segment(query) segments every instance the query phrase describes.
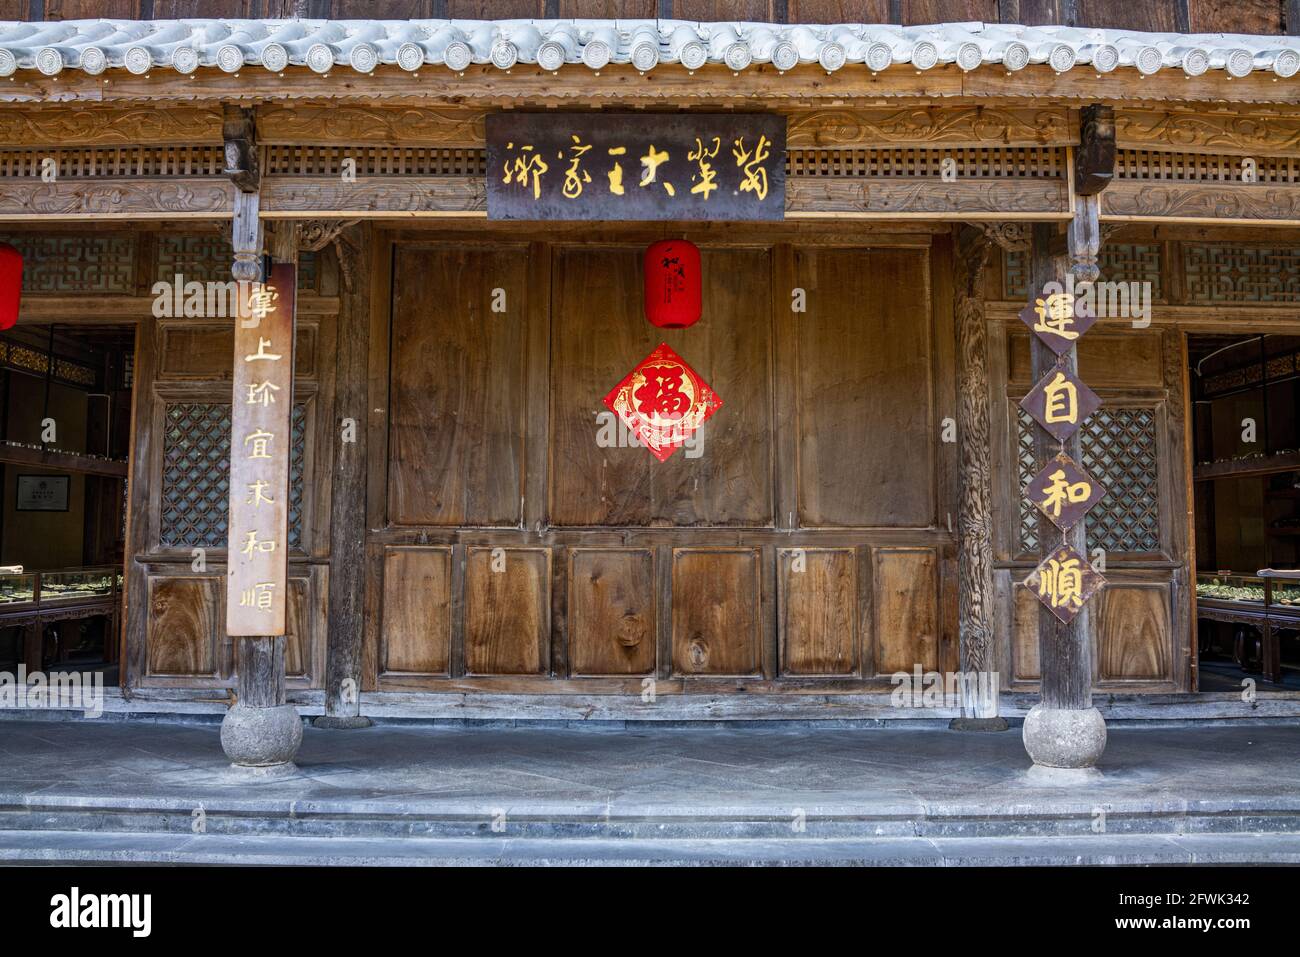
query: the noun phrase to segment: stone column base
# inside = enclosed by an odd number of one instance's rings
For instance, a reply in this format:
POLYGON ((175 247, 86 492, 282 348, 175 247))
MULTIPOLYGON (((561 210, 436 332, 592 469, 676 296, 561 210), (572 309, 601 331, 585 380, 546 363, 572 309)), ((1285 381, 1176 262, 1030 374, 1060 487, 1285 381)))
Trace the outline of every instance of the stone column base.
POLYGON ((361 729, 373 726, 372 720, 362 715, 330 715, 326 714, 315 717, 312 721, 313 728, 342 730, 347 729, 361 729))
POLYGON ((289 704, 267 708, 255 708, 238 702, 227 713, 222 722, 220 736, 224 752, 236 767, 267 768, 291 763, 301 744, 303 733, 302 722, 294 706, 289 704))
POLYGON ((1022 737, 1027 752, 1036 765, 1053 768, 1079 769, 1093 767, 1104 751, 1107 739, 1106 724, 1097 708, 1075 710, 1049 709, 1040 703, 1032 708, 1025 718, 1022 737))

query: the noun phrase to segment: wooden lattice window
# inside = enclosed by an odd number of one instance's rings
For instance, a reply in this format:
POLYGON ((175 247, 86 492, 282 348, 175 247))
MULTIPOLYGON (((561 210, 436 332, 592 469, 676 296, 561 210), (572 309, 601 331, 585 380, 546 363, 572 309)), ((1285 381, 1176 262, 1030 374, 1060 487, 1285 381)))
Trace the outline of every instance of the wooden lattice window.
MULTIPOLYGON (((1108 493, 1085 518, 1088 549, 1101 548, 1114 553, 1143 553, 1160 551, 1158 469, 1155 410, 1144 407, 1101 408, 1089 418, 1081 432, 1081 463, 1087 472, 1104 485, 1108 493)), ((1020 504, 1019 523, 1019 543, 1022 553, 1038 552, 1038 511, 1020 494, 1037 472, 1033 452, 1034 421, 1023 410, 1018 409, 1018 484, 1015 493, 1020 504)))
MULTIPOLYGON (((225 548, 227 538, 231 407, 229 403, 179 402, 167 404, 165 411, 160 540, 164 546, 225 548)), ((303 489, 306 455, 307 416, 305 406, 299 404, 294 407, 292 419, 292 444, 290 464, 289 548, 300 549, 304 498, 303 489)))
MULTIPOLYGON (((183 276, 185 282, 228 282, 232 280, 233 251, 228 234, 215 232, 200 234, 161 234, 157 238, 154 266, 154 282, 175 282, 177 276, 183 276)), ((316 285, 317 256, 308 250, 299 253, 298 289, 314 289, 316 285)))
POLYGON ((1300 248, 1252 246, 1237 244, 1184 244, 1183 249, 1185 283, 1188 302, 1300 303, 1300 248))
POLYGON ((0 240, 14 245, 23 256, 23 292, 35 294, 129 294, 134 291, 135 275, 136 238, 129 235, 51 235, 17 234, 8 236, 0 236, 0 240))
MULTIPOLYGON (((1102 246, 1099 255, 1100 280, 1111 282, 1143 282, 1151 284, 1152 302, 1165 301, 1162 279, 1162 246, 1157 243, 1107 243, 1102 246)), ((1022 252, 1009 252, 1004 255, 1004 294, 1006 299, 1015 300, 1026 299, 1028 292, 1028 256, 1022 252)))

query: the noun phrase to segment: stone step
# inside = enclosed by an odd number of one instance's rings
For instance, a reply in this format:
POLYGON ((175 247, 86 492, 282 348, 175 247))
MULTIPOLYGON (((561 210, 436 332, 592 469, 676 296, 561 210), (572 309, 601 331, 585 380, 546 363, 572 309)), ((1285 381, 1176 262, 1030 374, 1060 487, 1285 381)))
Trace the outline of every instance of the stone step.
POLYGON ((917 838, 928 839, 1040 838, 1222 834, 1300 835, 1300 794, 1270 795, 1199 800, 1117 797, 1111 800, 1039 795, 1016 800, 958 801, 821 801, 798 807, 773 802, 713 800, 695 793, 689 801, 617 800, 602 804, 525 799, 512 801, 426 795, 375 800, 298 801, 269 798, 208 799, 199 804, 165 796, 56 795, 39 792, 0 796, 0 834, 43 831, 153 835, 349 839, 404 839, 540 841, 551 840, 677 841, 917 838))
POLYGON ((567 865, 689 866, 755 864, 943 866, 1052 866, 1300 864, 1300 834, 1205 833, 1179 836, 1144 834, 1043 837, 858 838, 682 839, 659 840, 587 838, 358 838, 267 835, 93 832, 50 830, 0 831, 0 860, 7 863, 228 865, 438 865, 567 865))

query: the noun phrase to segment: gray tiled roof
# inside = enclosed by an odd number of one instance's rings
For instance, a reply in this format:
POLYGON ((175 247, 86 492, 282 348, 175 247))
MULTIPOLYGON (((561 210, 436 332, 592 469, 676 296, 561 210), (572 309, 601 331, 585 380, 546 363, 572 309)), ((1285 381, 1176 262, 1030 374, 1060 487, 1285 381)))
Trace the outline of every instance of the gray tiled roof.
POLYGON ((690 69, 719 63, 741 72, 752 64, 771 64, 782 70, 816 62, 825 70, 862 69, 877 71, 902 63, 921 71, 952 62, 964 70, 994 67, 1016 72, 1030 64, 1047 64, 1058 72, 1083 69, 1101 73, 1132 67, 1146 75, 1172 69, 1193 76, 1216 70, 1237 78, 1261 70, 1289 79, 1300 70, 1300 38, 1225 34, 1163 34, 1061 27, 1026 27, 975 22, 909 27, 853 24, 807 26, 733 22, 709 23, 669 20, 513 20, 509 21, 255 20, 194 19, 174 21, 89 20, 53 22, 0 22, 0 77, 29 69, 53 76, 70 69, 92 75, 119 68, 138 74, 161 68, 187 74, 209 66, 233 73, 250 66, 278 72, 290 66, 306 66, 322 74, 338 67, 369 74, 376 66, 393 64, 412 72, 427 66, 458 71, 479 63, 507 69, 521 62, 556 71, 567 65, 596 71, 610 63, 630 63, 644 72, 666 62, 690 69))

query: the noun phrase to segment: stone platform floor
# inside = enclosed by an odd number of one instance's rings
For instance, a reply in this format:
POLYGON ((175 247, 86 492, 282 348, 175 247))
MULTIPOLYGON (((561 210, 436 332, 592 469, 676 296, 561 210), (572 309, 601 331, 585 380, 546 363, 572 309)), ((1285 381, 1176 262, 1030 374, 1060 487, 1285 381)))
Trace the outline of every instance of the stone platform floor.
POLYGON ((573 728, 385 726, 349 731, 307 730, 294 774, 253 780, 227 766, 215 724, 0 720, 0 860, 42 860, 306 863, 541 862, 584 860, 639 863, 807 860, 825 862, 950 863, 944 843, 963 848, 958 863, 1059 863, 1245 861, 1300 862, 1300 724, 1113 729, 1098 780, 1060 788, 1031 782, 1019 732, 983 733, 940 730, 821 730, 814 727, 577 729, 573 728), (205 816, 204 832, 196 838, 194 814, 205 816))

